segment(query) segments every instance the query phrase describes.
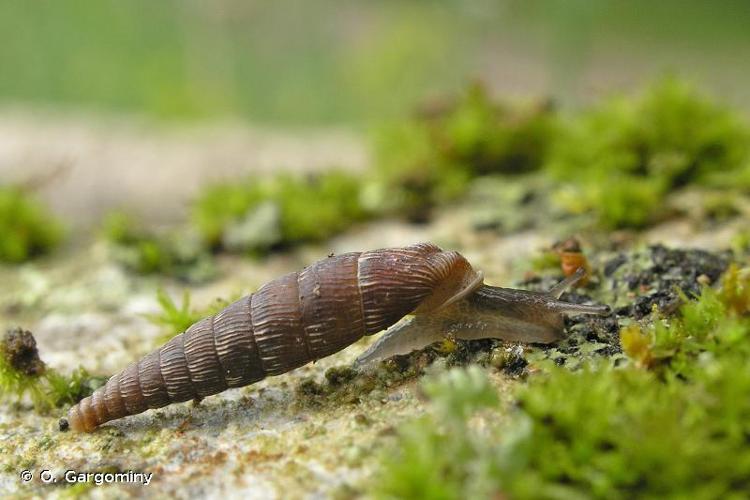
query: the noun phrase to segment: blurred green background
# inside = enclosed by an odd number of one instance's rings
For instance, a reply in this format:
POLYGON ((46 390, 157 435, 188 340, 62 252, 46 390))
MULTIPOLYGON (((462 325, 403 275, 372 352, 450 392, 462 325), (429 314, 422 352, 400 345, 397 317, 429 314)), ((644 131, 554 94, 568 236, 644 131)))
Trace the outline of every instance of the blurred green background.
POLYGON ((493 91, 514 96, 552 96, 567 106, 586 102, 614 89, 629 89, 668 71, 696 82, 746 109, 750 103, 750 1, 734 0, 708 2, 627 0, 589 1, 578 0, 492 1, 488 0, 314 1, 255 1, 95 0, 39 1, 7 0, 0 3, 0 102, 127 112, 168 119, 239 118, 279 124, 360 124, 404 114, 416 100, 456 90, 469 79, 483 79, 493 91))

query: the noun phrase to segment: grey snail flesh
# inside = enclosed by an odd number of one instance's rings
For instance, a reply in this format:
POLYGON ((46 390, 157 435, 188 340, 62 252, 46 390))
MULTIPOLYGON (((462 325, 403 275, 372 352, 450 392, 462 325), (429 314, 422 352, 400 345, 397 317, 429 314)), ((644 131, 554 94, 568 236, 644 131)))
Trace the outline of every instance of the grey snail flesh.
POLYGON ((447 338, 470 340, 490 338, 513 342, 538 343, 548 344, 561 340, 564 334, 563 313, 605 315, 611 311, 608 306, 573 304, 558 300, 560 295, 584 276, 583 270, 580 270, 545 293, 489 286, 481 283, 462 298, 430 314, 409 316, 390 328, 354 362, 359 367, 397 355, 407 354, 447 338))

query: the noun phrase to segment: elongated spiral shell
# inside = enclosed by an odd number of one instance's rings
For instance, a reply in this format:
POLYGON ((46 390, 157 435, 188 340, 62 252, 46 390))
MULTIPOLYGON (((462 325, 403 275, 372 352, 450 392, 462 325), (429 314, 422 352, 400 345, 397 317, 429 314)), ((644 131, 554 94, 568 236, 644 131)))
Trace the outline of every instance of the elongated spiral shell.
POLYGON ((254 293, 235 302, 214 316, 201 320, 157 349, 110 378, 106 385, 70 409, 68 419, 72 429, 89 432, 105 422, 171 404, 218 393, 230 388, 245 386, 269 376, 282 374, 300 366, 339 351, 366 335, 374 334, 392 325, 411 312, 437 309, 448 300, 481 283, 481 277, 459 253, 443 251, 433 244, 422 243, 406 247, 343 254, 318 261, 301 271, 284 275, 264 285, 254 293))

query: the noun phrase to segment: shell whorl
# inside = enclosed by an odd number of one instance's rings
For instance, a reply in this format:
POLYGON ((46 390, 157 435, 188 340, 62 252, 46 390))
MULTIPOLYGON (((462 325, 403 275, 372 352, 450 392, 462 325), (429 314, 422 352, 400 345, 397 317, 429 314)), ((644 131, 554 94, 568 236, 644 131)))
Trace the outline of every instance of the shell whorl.
POLYGON ((301 271, 287 274, 267 283, 254 293, 235 302, 214 316, 203 319, 109 379, 106 385, 70 409, 68 417, 71 428, 87 432, 108 421, 174 403, 215 394, 230 388, 247 385, 269 376, 282 374, 307 363, 335 353, 366 335, 374 334, 392 325, 411 312, 437 309, 452 298, 481 283, 481 277, 459 253, 443 251, 433 244, 423 243, 405 247, 343 254, 318 261, 301 271))

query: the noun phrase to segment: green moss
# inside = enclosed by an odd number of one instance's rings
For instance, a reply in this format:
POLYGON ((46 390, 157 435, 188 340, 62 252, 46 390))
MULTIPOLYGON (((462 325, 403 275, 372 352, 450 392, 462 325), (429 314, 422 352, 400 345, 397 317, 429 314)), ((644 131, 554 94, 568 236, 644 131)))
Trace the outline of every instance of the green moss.
POLYGON ((656 221, 659 217, 664 215, 657 212, 662 205, 665 192, 661 183, 655 178, 641 178, 620 174, 614 174, 609 180, 601 177, 595 182, 592 181, 581 190, 577 189, 566 194, 571 197, 570 202, 564 202, 564 206, 570 213, 583 213, 594 209, 599 224, 611 229, 626 228, 642 228, 656 221))
POLYGON ((181 303, 179 308, 165 290, 159 289, 157 292, 157 300, 161 308, 161 312, 156 314, 146 316, 153 323, 165 327, 172 332, 172 335, 183 332, 190 326, 202 318, 202 312, 192 309, 190 304, 191 300, 189 290, 184 290, 181 303))
POLYGON ((476 366, 470 366, 465 369, 452 369, 426 379, 422 386, 425 395, 433 401, 435 410, 447 420, 455 418, 459 420, 464 420, 478 410, 483 408, 496 406, 500 401, 494 387, 488 381, 483 370, 476 366))
POLYGON ((302 241, 318 241, 342 231, 353 223, 363 218, 365 214, 360 205, 358 192, 360 180, 342 173, 327 173, 314 180, 301 183, 288 178, 279 179, 280 186, 278 187, 282 210, 281 221, 283 238, 291 243, 302 241))
MULTIPOLYGON (((555 180, 557 208, 572 214, 591 214, 597 224, 605 228, 640 228, 654 223, 671 214, 663 212, 664 198, 670 193, 690 184, 739 190, 750 188, 750 132, 738 115, 702 96, 686 84, 674 79, 663 79, 637 97, 609 99, 590 110, 577 113, 564 123, 559 120, 549 105, 511 106, 493 100, 482 86, 474 85, 454 101, 440 103, 412 119, 382 130, 375 141, 375 170, 363 193, 365 204, 373 210, 388 213, 404 213, 414 220, 426 220, 431 208, 465 195, 473 178, 491 174, 503 174, 504 183, 512 182, 506 174, 540 171, 555 180)), ((737 212, 725 203, 715 203, 706 209, 709 217, 718 218, 733 216, 737 212)))
POLYGON ((360 203, 359 190, 359 178, 336 171, 312 177, 302 178, 285 175, 212 186, 203 192, 193 207, 192 220, 206 244, 214 248, 253 253, 265 252, 274 247, 310 241, 318 241, 338 233, 367 216, 360 203))
POLYGON ((8 341, 11 330, 5 334, 3 345, 0 349, 0 397, 8 401, 22 401, 25 396, 29 397, 37 409, 47 408, 52 405, 46 391, 43 374, 47 368, 37 356, 35 341, 33 345, 34 355, 38 361, 38 368, 31 370, 21 368, 14 361, 15 354, 11 352, 8 341))
POLYGON ((374 210, 404 213, 415 219, 423 219, 431 207, 450 201, 465 193, 472 178, 483 175, 522 173, 539 169, 544 160, 555 129, 555 119, 548 104, 540 104, 510 106, 493 100, 483 85, 470 85, 455 102, 440 103, 437 109, 425 110, 416 118, 380 130, 375 140, 376 170, 365 192, 366 204, 374 210))
POLYGON ((8 186, 0 186, 0 262, 19 263, 41 254, 49 253, 62 240, 63 232, 60 223, 40 204, 28 194, 19 188, 8 186))
POLYGON ((541 168, 554 128, 551 105, 547 102, 513 106, 494 100, 482 85, 474 84, 469 87, 455 108, 444 116, 431 120, 431 132, 435 143, 439 146, 442 153, 449 161, 467 165, 476 175, 527 172, 541 168))
POLYGON ((453 200, 465 193, 471 179, 471 172, 461 165, 444 162, 440 159, 426 127, 419 122, 406 122, 384 128, 378 132, 375 142, 376 158, 376 169, 363 190, 363 202, 370 210, 386 214, 402 214, 413 220, 420 221, 427 218, 429 209, 440 203, 453 200))
POLYGON ((184 291, 179 307, 164 289, 157 290, 157 301, 162 309, 159 313, 146 315, 147 319, 157 325, 163 327, 164 333, 155 340, 160 345, 180 333, 184 332, 193 324, 204 318, 212 316, 228 306, 231 302, 239 297, 234 296, 229 300, 218 298, 207 306, 202 308, 195 308, 191 306, 190 292, 187 290, 184 291))
POLYGON ((70 375, 64 375, 52 370, 48 370, 46 377, 49 387, 48 391, 55 407, 59 407, 67 405, 72 405, 90 395, 98 388, 104 385, 109 377, 103 376, 96 376, 92 375, 82 367, 79 367, 72 371, 70 375))
POLYGON ((741 211, 738 205, 739 195, 724 189, 706 193, 702 199, 702 212, 708 220, 716 222, 722 222, 741 215, 741 211))
POLYGON ((0 398, 9 401, 21 402, 28 396, 37 411, 45 412, 55 408, 76 403, 92 393, 106 381, 106 377, 91 376, 86 370, 80 367, 69 375, 62 374, 45 365, 40 358, 34 338, 30 332, 17 328, 7 331, 0 346, 0 398))
POLYGON ((216 267, 210 255, 197 238, 191 238, 189 231, 167 235, 161 235, 146 229, 130 216, 121 212, 114 212, 107 216, 103 225, 103 236, 110 246, 111 254, 114 259, 127 269, 143 275, 158 274, 174 277, 183 281, 194 282, 207 281, 216 275, 216 267))
POLYGON ((711 102, 683 83, 673 79, 665 79, 649 89, 641 96, 631 99, 614 99, 574 118, 559 134, 551 151, 547 167, 554 176, 572 186, 574 190, 567 206, 572 211, 594 211, 602 225, 610 228, 641 227, 658 219, 663 197, 671 191, 691 183, 719 186, 734 186, 748 175, 750 139, 746 126, 728 109, 711 102))
POLYGON ((384 471, 375 482, 375 498, 432 498, 436 499, 477 498, 476 492, 464 487, 472 466, 476 465, 476 451, 481 445, 481 435, 468 433, 467 419, 482 409, 495 408, 498 400, 495 391, 479 368, 473 367, 468 370, 454 369, 434 378, 425 381, 424 390, 433 402, 433 412, 400 428, 398 453, 393 454, 390 450, 382 456, 384 471))
POLYGON ((750 275, 734 267, 725 274, 720 291, 704 288, 697 300, 685 302, 674 318, 655 317, 652 327, 628 327, 623 333, 623 348, 632 362, 622 364, 600 357, 573 371, 546 363, 536 367, 537 374, 516 390, 514 408, 502 405, 495 388, 478 368, 450 371, 424 380, 424 392, 432 401, 427 415, 400 428, 396 448, 384 452, 381 471, 373 482, 377 498, 600 498, 742 498, 750 484, 750 450, 747 446, 750 416, 750 275))
POLYGON ((553 271, 559 271, 561 264, 560 254, 552 249, 544 249, 536 252, 530 259, 530 266, 532 270, 536 272, 553 271))
POLYGON ((740 258, 750 255, 750 230, 743 230, 736 233, 732 238, 731 243, 732 249, 736 256, 740 258))
POLYGON ((266 195, 262 186, 262 182, 252 183, 248 181, 241 184, 237 182, 224 184, 217 184, 209 187, 202 192, 192 209, 192 222, 208 245, 216 248, 221 247, 224 234, 230 224, 240 221, 249 211, 261 204, 266 195))
POLYGON ((699 376, 709 363, 734 357, 750 358, 750 321, 746 318, 750 308, 750 276, 747 269, 742 273, 736 265, 732 265, 724 275, 721 289, 717 291, 708 287, 703 288, 697 300, 686 302, 675 317, 662 318, 657 312, 651 323, 646 326, 633 325, 625 329, 621 335, 623 351, 641 366, 666 374, 688 378, 699 376))

